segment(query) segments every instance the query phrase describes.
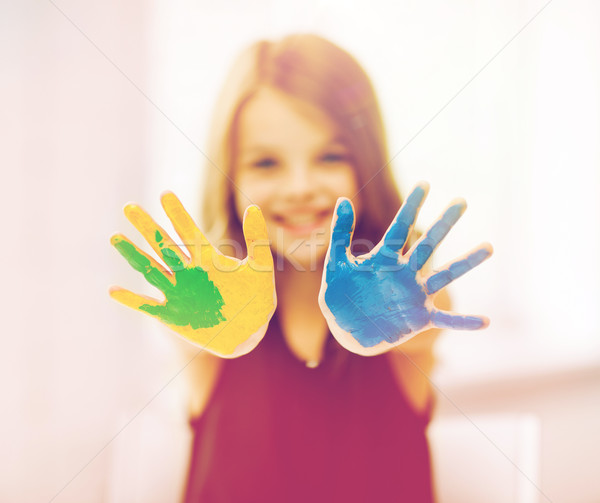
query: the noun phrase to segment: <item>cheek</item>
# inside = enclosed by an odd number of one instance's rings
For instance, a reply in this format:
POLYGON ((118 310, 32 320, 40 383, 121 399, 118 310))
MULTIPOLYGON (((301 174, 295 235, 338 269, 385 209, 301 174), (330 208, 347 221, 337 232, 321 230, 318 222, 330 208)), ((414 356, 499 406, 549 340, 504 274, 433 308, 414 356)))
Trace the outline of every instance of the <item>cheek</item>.
POLYGON ((234 185, 236 211, 241 222, 246 208, 253 204, 258 205, 261 209, 265 209, 268 204, 269 198, 272 191, 269 181, 264 179, 258 180, 254 177, 250 176, 241 175, 235 177, 233 181, 234 185))
POLYGON ((358 182, 354 168, 351 164, 347 164, 329 173, 330 181, 330 185, 335 187, 341 196, 348 197, 353 197, 358 190, 358 182))
POLYGON ((348 194, 344 197, 352 198, 356 195, 359 189, 358 182, 355 177, 353 172, 351 176, 346 176, 344 180, 344 191, 348 194))
POLYGON ((344 197, 352 200, 356 214, 360 211, 360 187, 353 166, 348 166, 348 167, 335 173, 331 173, 328 181, 328 185, 331 191, 335 194, 336 198, 340 197, 344 197))

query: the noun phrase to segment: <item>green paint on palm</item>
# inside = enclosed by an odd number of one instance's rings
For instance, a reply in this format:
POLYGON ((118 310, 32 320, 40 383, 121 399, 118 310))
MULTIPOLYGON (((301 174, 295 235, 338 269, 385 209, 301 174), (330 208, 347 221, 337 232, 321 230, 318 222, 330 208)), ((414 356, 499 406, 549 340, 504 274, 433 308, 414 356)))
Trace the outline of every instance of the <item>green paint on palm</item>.
POLYGON ((175 272, 176 285, 172 287, 170 291, 164 292, 167 299, 165 305, 154 306, 150 305, 141 305, 140 309, 159 318, 166 323, 181 326, 189 325, 194 329, 212 327, 226 320, 220 312, 224 302, 217 288, 208 278, 207 272, 198 267, 194 267, 175 272))
POLYGON ((160 270, 153 266, 148 258, 138 252, 134 246, 126 241, 119 241, 115 243, 115 247, 134 269, 143 274, 149 283, 158 288, 165 294, 166 300, 165 304, 155 306, 147 304, 141 305, 139 309, 155 316, 165 323, 180 326, 190 326, 194 329, 205 328, 215 326, 226 320, 221 312, 224 301, 218 289, 210 280, 206 271, 199 267, 185 267, 174 250, 164 247, 163 238, 159 231, 155 231, 155 238, 160 247, 163 260, 174 272, 175 284, 171 283, 160 270))

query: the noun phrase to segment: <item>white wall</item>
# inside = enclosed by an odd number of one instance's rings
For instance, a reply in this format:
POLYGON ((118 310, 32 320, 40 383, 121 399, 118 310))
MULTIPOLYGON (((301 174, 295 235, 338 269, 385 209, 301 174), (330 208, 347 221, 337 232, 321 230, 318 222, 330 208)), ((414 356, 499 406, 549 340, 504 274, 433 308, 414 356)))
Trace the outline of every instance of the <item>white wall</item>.
MULTIPOLYGON (((548 398, 533 413, 541 419, 541 488, 553 501, 592 502, 600 489, 583 467, 593 466, 600 439, 589 431, 598 382, 580 370, 599 368, 600 236, 600 150, 600 57, 599 5, 593 1, 552 2, 535 18, 544 1, 508 2, 304 2, 302 7, 286 2, 151 2, 20 1, 0 5, 1 48, 0 136, 2 144, 4 263, 2 352, 0 358, 3 412, 0 422, 1 470, 0 499, 11 501, 105 501, 109 496, 113 437, 126 441, 139 418, 177 404, 178 368, 171 340, 152 323, 109 300, 106 290, 114 282, 142 292, 148 288, 108 244, 110 235, 119 230, 140 241, 120 211, 126 201, 139 201, 164 224, 157 197, 163 189, 173 189, 194 210, 196 204, 203 144, 214 97, 234 54, 252 39, 295 31, 313 31, 329 37, 354 53, 372 75, 383 105, 396 172, 404 191, 421 178, 433 186, 419 222, 424 228, 454 196, 465 196, 470 208, 439 251, 440 264, 485 239, 495 244, 495 257, 451 288, 457 310, 490 315, 493 325, 483 334, 446 334, 439 347, 440 364, 435 384, 468 413, 522 412, 538 391, 548 398), (538 384, 527 393, 479 400, 488 390, 509 390, 514 382, 538 384), (555 381, 544 379, 546 375, 573 376, 571 388, 551 400, 555 381), (577 442, 569 442, 575 423, 561 430, 567 407, 583 426, 577 442)), ((440 417, 456 413, 442 395, 440 417)))
POLYGON ((448 489, 442 496, 462 494, 463 498, 447 499, 440 497, 440 503, 498 501, 498 496, 513 493, 514 500, 505 497, 503 501, 526 503, 568 502, 595 503, 600 493, 600 481, 597 476, 597 453, 600 448, 597 426, 600 413, 600 369, 596 366, 554 372, 527 378, 507 376, 501 381, 482 384, 474 380, 470 385, 454 386, 441 383, 436 418, 431 427, 433 450, 440 485, 448 489), (452 437, 440 438, 440 433, 450 433, 452 437), (480 495, 478 499, 466 498, 472 494, 480 495), (454 448, 454 458, 449 453, 449 448, 454 448), (490 498, 481 498, 487 492, 490 498))
POLYGON ((109 238, 116 230, 129 230, 120 210, 127 199, 143 199, 149 152, 148 127, 153 111, 132 84, 86 39, 86 35, 140 87, 147 87, 147 8, 140 3, 56 1, 85 36, 51 3, 26 0, 0 3, 1 60, 0 131, 2 178, 2 318, 0 368, 2 413, 0 419, 0 501, 104 502, 110 448, 102 450, 125 423, 121 412, 126 409, 139 410, 165 382, 161 360, 143 322, 109 299, 107 291, 111 283, 123 281, 135 287, 141 282, 110 246, 109 238))

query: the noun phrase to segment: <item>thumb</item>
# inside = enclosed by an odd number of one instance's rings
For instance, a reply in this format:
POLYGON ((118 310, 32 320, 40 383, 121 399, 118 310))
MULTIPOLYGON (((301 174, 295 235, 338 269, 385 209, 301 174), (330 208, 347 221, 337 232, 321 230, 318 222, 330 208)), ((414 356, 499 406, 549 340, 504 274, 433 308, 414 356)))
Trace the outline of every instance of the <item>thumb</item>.
POLYGON ((259 206, 251 205, 246 208, 243 219, 243 231, 248 254, 248 262, 256 269, 262 271, 273 271, 273 261, 268 234, 265 221, 259 206))
POLYGON ((350 200, 346 198, 339 198, 336 205, 332 222, 331 238, 329 255, 329 259, 335 263, 342 261, 346 261, 348 259, 350 244, 354 229, 355 221, 354 209, 350 200))

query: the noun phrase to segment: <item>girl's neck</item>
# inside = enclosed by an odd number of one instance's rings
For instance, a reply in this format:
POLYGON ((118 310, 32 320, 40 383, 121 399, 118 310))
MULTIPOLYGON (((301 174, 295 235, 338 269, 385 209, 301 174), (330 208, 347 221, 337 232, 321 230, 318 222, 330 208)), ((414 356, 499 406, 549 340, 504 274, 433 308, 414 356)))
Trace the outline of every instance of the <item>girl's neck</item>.
POLYGON ((281 270, 277 270, 275 274, 276 278, 277 291, 279 297, 279 292, 287 292, 291 291, 295 292, 298 301, 305 302, 309 302, 313 300, 316 302, 321 283, 322 273, 322 266, 314 269, 316 270, 299 270, 288 262, 285 261, 281 270))
POLYGON ((322 267, 312 271, 296 269, 286 261, 283 270, 276 272, 276 282, 278 305, 278 317, 284 339, 292 353, 300 360, 306 362, 307 366, 314 367, 320 362, 323 356, 324 346, 328 333, 326 322, 320 310, 318 303, 318 296, 321 283, 322 267))

